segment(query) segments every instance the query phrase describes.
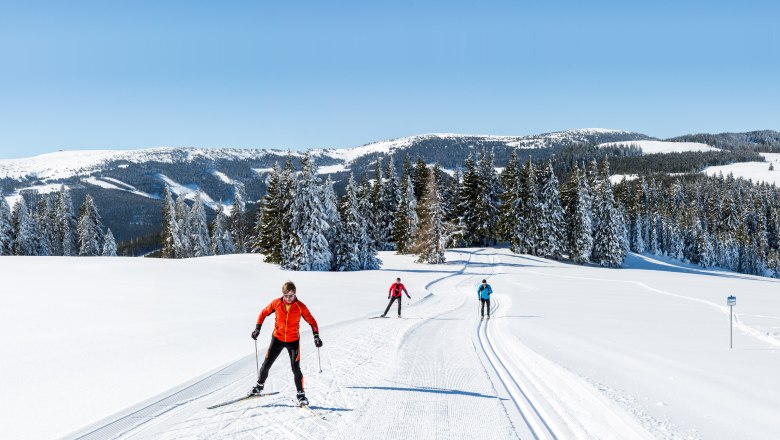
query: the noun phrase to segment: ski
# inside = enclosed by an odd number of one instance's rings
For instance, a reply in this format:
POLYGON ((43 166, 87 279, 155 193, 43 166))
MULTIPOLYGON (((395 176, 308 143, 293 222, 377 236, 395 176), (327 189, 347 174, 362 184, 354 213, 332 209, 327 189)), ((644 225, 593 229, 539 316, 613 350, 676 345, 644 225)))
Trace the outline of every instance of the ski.
POLYGON ((367 319, 371 319, 386 318, 390 318, 386 316, 381 316, 381 315, 379 316, 370 317, 367 319))
POLYGON ((279 392, 267 392, 256 395, 250 395, 235 399, 207 407, 207 409, 213 409, 224 406, 255 398, 263 397, 271 395, 279 394, 279 392))
POLYGON ((309 407, 309 405, 303 405, 297 404, 300 409, 305 411, 313 416, 318 418, 322 420, 325 420, 323 416, 319 414, 309 407))

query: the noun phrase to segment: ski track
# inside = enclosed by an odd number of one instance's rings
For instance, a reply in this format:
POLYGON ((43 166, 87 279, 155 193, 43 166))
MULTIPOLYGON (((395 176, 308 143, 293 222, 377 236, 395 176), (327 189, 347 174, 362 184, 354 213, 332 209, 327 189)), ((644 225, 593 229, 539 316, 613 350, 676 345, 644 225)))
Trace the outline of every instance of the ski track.
MULTIPOLYGON (((330 439, 459 439, 491 439, 646 438, 639 428, 586 381, 527 348, 500 320, 513 305, 508 295, 494 295, 490 319, 481 320, 475 294, 479 280, 506 276, 499 254, 477 251, 450 252, 465 259, 461 268, 426 284, 427 294, 412 305, 403 305, 404 318, 368 320, 369 315, 329 326, 321 353, 323 372, 318 374, 317 351, 308 340, 302 340, 301 366, 304 371, 307 395, 312 403, 308 409, 299 409, 293 398, 295 390, 287 358, 283 353, 272 368, 265 389, 280 393, 209 410, 205 407, 244 395, 257 378, 252 356, 238 361, 240 368, 210 389, 141 420, 135 415, 148 407, 114 420, 122 428, 109 438, 128 440, 153 439, 290 439, 307 438, 330 439), (595 415, 601 424, 594 428, 582 420, 595 415), (583 404, 593 412, 572 407, 583 404), (600 431, 605 425, 614 431, 600 431)), ((547 274, 522 269, 522 273, 547 274)), ((549 261, 533 260, 553 267, 549 261)))

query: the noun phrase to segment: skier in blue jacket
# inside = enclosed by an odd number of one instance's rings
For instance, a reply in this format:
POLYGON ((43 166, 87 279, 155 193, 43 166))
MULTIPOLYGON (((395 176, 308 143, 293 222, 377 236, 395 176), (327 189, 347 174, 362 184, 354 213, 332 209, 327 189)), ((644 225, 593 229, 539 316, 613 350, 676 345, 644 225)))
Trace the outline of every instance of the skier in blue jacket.
POLYGON ((484 278, 481 284, 477 290, 478 298, 481 304, 481 315, 484 319, 485 306, 487 305, 487 313, 488 319, 490 316, 490 296, 493 292, 491 287, 484 278))

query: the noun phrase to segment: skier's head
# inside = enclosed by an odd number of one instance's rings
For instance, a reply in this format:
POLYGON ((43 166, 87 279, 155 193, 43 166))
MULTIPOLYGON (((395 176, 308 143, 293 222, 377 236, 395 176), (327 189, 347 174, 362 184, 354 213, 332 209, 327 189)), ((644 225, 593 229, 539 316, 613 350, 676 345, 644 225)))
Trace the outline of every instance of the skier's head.
POLYGON ((283 284, 282 288, 282 292, 283 296, 285 302, 291 303, 295 300, 296 296, 296 287, 292 281, 288 281, 283 284))
POLYGON ((482 282, 483 285, 486 285, 487 283, 486 279, 483 279, 482 282))
POLYGON ((399 277, 400 278, 396 278, 396 282, 399 283, 401 282, 401 278, 399 277))

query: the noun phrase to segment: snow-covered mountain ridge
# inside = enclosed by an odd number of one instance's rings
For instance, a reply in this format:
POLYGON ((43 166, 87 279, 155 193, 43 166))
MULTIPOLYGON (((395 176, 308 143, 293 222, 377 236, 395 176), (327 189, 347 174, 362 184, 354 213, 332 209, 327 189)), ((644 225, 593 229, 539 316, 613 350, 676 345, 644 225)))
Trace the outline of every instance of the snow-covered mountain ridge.
MULTIPOLYGON (((202 161, 247 161, 268 159, 281 160, 289 153, 294 157, 300 157, 303 152, 271 149, 203 148, 175 147, 160 147, 134 150, 77 150, 48 153, 28 158, 12 159, 0 159, 0 179, 64 179, 77 176, 89 175, 107 168, 152 162, 169 164, 202 161)), ((425 134, 375 142, 351 148, 335 149, 312 149, 314 156, 321 160, 331 160, 330 166, 340 163, 346 165, 363 156, 392 154, 429 140, 450 141, 478 141, 495 143, 522 148, 545 148, 560 143, 588 142, 590 138, 608 135, 619 135, 639 139, 647 139, 645 135, 619 130, 591 128, 524 136, 469 135, 457 134, 425 134)))

